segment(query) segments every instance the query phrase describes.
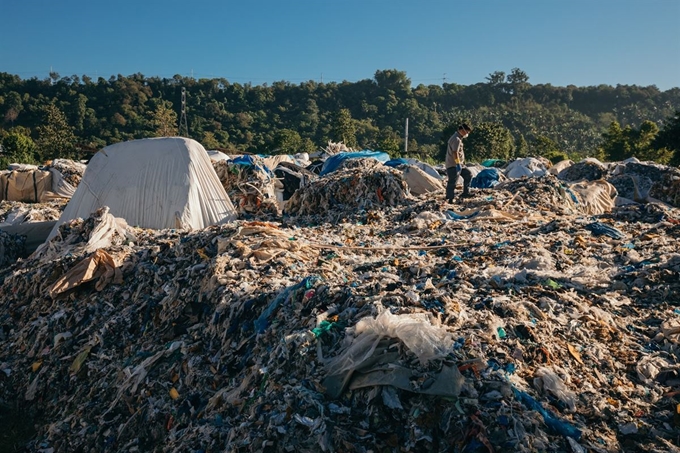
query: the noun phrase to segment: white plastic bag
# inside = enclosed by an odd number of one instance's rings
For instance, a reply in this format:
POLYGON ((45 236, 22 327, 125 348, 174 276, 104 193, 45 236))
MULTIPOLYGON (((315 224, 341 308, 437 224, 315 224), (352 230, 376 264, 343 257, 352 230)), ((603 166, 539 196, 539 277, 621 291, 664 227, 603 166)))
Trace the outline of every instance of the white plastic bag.
POLYGON ((327 362, 326 367, 330 374, 337 374, 358 368, 366 360, 371 357, 381 339, 386 337, 397 338, 405 344, 407 348, 417 356, 423 365, 432 359, 445 356, 453 345, 452 335, 442 326, 432 324, 429 316, 423 313, 412 313, 393 315, 389 310, 385 310, 375 318, 371 317, 362 318, 354 327, 355 336, 343 353, 327 362))

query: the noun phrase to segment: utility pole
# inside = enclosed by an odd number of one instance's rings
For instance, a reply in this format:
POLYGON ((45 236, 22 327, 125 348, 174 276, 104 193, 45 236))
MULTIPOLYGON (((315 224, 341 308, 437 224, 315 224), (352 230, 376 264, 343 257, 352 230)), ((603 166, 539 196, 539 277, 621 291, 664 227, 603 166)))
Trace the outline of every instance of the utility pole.
POLYGON ((406 118, 405 125, 405 135, 404 152, 405 156, 408 151, 408 124, 409 120, 410 119, 406 118))
POLYGON ((189 138, 189 133, 187 121, 186 110, 186 91, 185 87, 182 87, 181 92, 181 115, 179 123, 179 136, 181 136, 189 138))

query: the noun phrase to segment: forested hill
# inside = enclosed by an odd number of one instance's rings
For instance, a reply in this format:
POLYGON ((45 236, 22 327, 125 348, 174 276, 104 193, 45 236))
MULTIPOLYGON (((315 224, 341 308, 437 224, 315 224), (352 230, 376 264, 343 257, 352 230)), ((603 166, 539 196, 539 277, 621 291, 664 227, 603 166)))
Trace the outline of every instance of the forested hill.
POLYGON ((406 73, 398 70, 378 70, 372 79, 338 83, 304 82, 296 85, 284 81, 261 85, 231 83, 225 79, 194 79, 177 75, 172 78, 147 77, 141 74, 93 79, 86 76, 62 77, 53 72, 48 79, 26 79, 7 73, 0 73, 0 139, 4 149, 2 164, 12 161, 41 161, 56 157, 84 157, 110 143, 138 138, 171 135, 187 135, 201 142, 207 149, 223 149, 230 152, 289 153, 318 150, 331 141, 342 141, 352 148, 383 150, 394 156, 402 154, 405 122, 408 117, 408 155, 425 159, 440 159, 442 144, 458 121, 469 121, 475 129, 467 141, 468 159, 505 158, 527 155, 621 157, 631 155, 669 162, 676 150, 680 107, 680 88, 661 91, 654 86, 625 86, 557 87, 549 84, 532 85, 527 74, 515 67, 509 74, 494 72, 482 82, 471 85, 448 84, 413 87, 406 73), (183 90, 185 94, 188 134, 179 128, 183 90))

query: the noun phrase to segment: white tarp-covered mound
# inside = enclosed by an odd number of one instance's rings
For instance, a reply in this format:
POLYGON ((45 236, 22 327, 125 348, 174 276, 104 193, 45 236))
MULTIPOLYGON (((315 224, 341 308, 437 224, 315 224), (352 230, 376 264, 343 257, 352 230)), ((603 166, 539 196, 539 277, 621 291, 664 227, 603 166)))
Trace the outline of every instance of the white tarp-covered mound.
POLYGON ((168 228, 185 228, 200 229, 212 225, 234 220, 238 217, 235 209, 216 174, 206 151, 201 144, 191 139, 176 137, 135 140, 111 145, 98 152, 91 160, 78 187, 49 237, 56 235, 59 225, 75 218, 86 218, 101 207, 108 206, 112 215, 126 220, 128 224, 145 228, 161 229, 168 228))
POLYGON ((505 174, 508 178, 517 179, 525 176, 528 177, 540 177, 546 174, 548 170, 549 164, 548 160, 541 158, 527 157, 523 158, 517 159, 509 164, 505 170, 505 174))

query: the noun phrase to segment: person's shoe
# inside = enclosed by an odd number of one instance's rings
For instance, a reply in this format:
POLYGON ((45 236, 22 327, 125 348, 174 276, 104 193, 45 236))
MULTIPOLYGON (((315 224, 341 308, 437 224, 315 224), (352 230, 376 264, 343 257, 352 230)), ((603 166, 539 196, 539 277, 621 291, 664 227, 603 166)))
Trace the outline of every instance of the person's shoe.
POLYGON ((473 198, 473 195, 469 193, 464 193, 462 194, 461 194, 460 198, 462 199, 473 198))
POLYGON ((447 199, 446 202, 450 204, 453 204, 453 198, 449 199, 447 199))

